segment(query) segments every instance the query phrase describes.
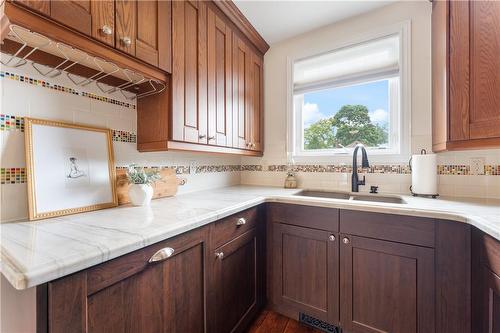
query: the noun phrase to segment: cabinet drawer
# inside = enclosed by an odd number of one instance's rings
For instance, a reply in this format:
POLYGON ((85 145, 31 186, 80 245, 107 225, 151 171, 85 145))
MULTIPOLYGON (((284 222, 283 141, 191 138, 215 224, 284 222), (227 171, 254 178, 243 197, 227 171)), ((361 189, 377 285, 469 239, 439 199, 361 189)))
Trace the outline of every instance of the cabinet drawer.
POLYGON ((432 219, 389 214, 344 210, 340 210, 340 232, 342 233, 398 242, 431 247, 435 247, 434 234, 435 225, 432 219))
POLYGON ((87 271, 87 282, 88 294, 91 294, 109 286, 128 277, 138 273, 150 265, 149 260, 158 250, 169 247, 174 250, 172 257, 173 257, 194 246, 205 241, 207 237, 207 228, 199 228, 167 240, 156 243, 147 247, 122 256, 91 268, 87 271))
POLYGON ((271 221, 275 223, 280 223, 300 226, 310 228, 336 232, 339 230, 339 210, 334 208, 328 208, 307 206, 286 204, 274 203, 269 205, 268 213, 271 221))
POLYGON ((249 209, 218 221, 215 223, 214 234, 213 238, 215 247, 219 247, 221 245, 230 241, 240 235, 249 230, 257 225, 258 217, 258 207, 254 207, 249 209))

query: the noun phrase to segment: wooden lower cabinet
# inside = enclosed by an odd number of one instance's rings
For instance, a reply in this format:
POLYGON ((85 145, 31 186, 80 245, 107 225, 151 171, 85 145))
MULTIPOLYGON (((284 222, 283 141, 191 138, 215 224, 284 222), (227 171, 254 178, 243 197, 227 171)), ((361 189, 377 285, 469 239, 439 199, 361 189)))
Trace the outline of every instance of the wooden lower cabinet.
POLYGON ((429 248, 348 235, 342 235, 342 242, 340 248, 340 282, 340 299, 342 305, 340 309, 340 321, 344 332, 358 332, 363 333, 388 332, 395 333, 430 332, 434 331, 434 250, 429 248))
POLYGON ((276 308, 285 314, 293 318, 297 318, 299 313, 302 312, 327 322, 338 325, 339 319, 339 248, 336 234, 328 231, 299 227, 285 224, 275 223, 273 226, 272 301, 276 308))
POLYGON ((246 329, 258 312, 263 301, 263 280, 258 277, 262 275, 261 246, 261 238, 255 228, 216 249, 212 264, 214 283, 214 292, 211 311, 214 310, 214 327, 213 331, 218 333, 241 332, 246 329))
POLYGON ((205 332, 205 288, 207 242, 207 228, 202 228, 167 241, 159 243, 67 277, 48 283, 46 303, 48 310, 46 314, 47 322, 46 331, 53 333, 82 332, 145 332, 205 332), (156 253, 163 250, 166 254, 165 259, 154 262, 150 262, 156 253))
POLYGON ((473 306, 473 332, 484 333, 500 333, 500 242, 485 234, 481 230, 473 229, 473 256, 474 260, 472 272, 473 284, 473 296, 472 300, 473 306))

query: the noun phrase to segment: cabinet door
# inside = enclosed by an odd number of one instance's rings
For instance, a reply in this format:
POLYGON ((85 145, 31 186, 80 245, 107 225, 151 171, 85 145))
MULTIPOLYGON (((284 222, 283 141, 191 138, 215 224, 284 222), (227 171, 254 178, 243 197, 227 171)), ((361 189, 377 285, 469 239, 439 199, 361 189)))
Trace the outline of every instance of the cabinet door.
POLYGON ((50 6, 50 14, 53 19, 77 31, 90 36, 92 31, 91 26, 92 19, 91 16, 91 7, 90 0, 60 0, 58 1, 51 1, 50 6))
POLYGON ((53 333, 58 332, 90 332, 94 333, 133 332, 155 333, 160 332, 205 332, 205 303, 206 229, 198 229, 170 240, 113 260, 90 269, 50 283, 48 288, 49 320, 49 331, 53 333), (169 248, 173 249, 173 253, 168 253, 166 258, 152 264, 148 261, 157 250, 169 248))
POLYGON ((230 27, 209 7, 207 12, 208 54, 208 143, 214 145, 232 147, 232 62, 232 32, 230 27))
POLYGON ((481 265, 481 282, 480 286, 481 290, 481 303, 479 308, 481 313, 481 333, 500 333, 500 277, 491 271, 485 265, 481 265))
POLYGON ((207 143, 207 35, 206 30, 207 6, 204 1, 172 1, 173 13, 172 17, 173 23, 173 37, 172 41, 173 51, 172 85, 173 91, 172 136, 172 140, 195 143, 207 143))
POLYGON ((131 55, 135 56, 136 17, 136 0, 115 0, 115 22, 116 24, 115 41, 116 48, 131 55))
POLYGON ((470 94, 471 98, 470 119, 470 135, 471 139, 489 138, 500 137, 500 57, 498 56, 500 52, 500 2, 492 1, 470 1, 469 5, 470 31, 470 55, 471 87, 470 94))
POLYGON ((261 131, 263 116, 263 74, 262 57, 251 51, 248 79, 249 83, 247 86, 248 108, 248 129, 250 136, 249 149, 258 151, 262 151, 262 135, 261 131))
POLYGON ((102 0, 100 1, 91 1, 92 29, 92 36, 93 38, 112 46, 114 46, 115 34, 115 20, 114 0, 102 0))
POLYGON ((348 235, 342 235, 342 242, 340 246, 341 267, 340 292, 341 298, 340 320, 342 328, 348 332, 373 333, 388 332, 395 333, 434 332, 434 289, 434 249, 348 235))
POLYGON ((253 318, 262 302, 263 290, 262 280, 258 277, 262 274, 262 265, 261 254, 259 250, 261 241, 257 233, 255 228, 254 228, 223 246, 215 250, 214 260, 213 264, 215 293, 215 302, 212 303, 215 314, 215 327, 214 332, 221 333, 240 331, 246 327, 253 318))
POLYGON ((302 312, 335 325, 339 323, 339 248, 336 234, 320 230, 299 227, 277 223, 272 226, 273 242, 272 273, 272 302, 277 309, 291 317, 297 318, 298 313, 302 312))
POLYGON ((250 55, 248 47, 244 42, 237 34, 233 34, 233 147, 246 149, 249 148, 250 136, 248 122, 248 100, 247 96, 248 90, 247 86, 249 82, 247 76, 249 73, 250 59, 250 55))
POLYGON ((23 4, 22 5, 40 13, 44 15, 49 16, 50 14, 50 0, 15 0, 15 3, 23 4))

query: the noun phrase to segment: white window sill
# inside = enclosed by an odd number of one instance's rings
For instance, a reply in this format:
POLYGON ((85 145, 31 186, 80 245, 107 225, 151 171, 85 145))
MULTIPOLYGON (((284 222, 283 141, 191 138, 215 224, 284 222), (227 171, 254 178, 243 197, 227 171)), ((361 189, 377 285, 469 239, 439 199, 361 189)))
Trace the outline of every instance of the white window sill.
MULTIPOLYGON (((329 155, 325 154, 317 155, 292 155, 290 160, 287 162, 294 164, 335 164, 333 165, 343 164, 352 165, 353 157, 352 153, 344 154, 333 154, 333 153, 329 155)), ((376 164, 404 164, 408 163, 410 156, 406 154, 371 154, 368 150, 367 154, 369 163, 373 165, 376 164)), ((358 160, 360 164, 361 158, 361 154, 358 150, 358 160)))

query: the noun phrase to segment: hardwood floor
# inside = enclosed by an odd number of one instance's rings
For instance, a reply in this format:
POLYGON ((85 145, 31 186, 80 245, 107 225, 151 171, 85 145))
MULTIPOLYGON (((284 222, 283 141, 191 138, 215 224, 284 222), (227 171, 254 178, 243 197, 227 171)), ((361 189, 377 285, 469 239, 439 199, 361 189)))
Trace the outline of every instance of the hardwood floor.
POLYGON ((264 310, 254 322, 249 329, 247 333, 321 333, 321 331, 302 324, 297 321, 281 315, 275 312, 267 310, 264 310))

